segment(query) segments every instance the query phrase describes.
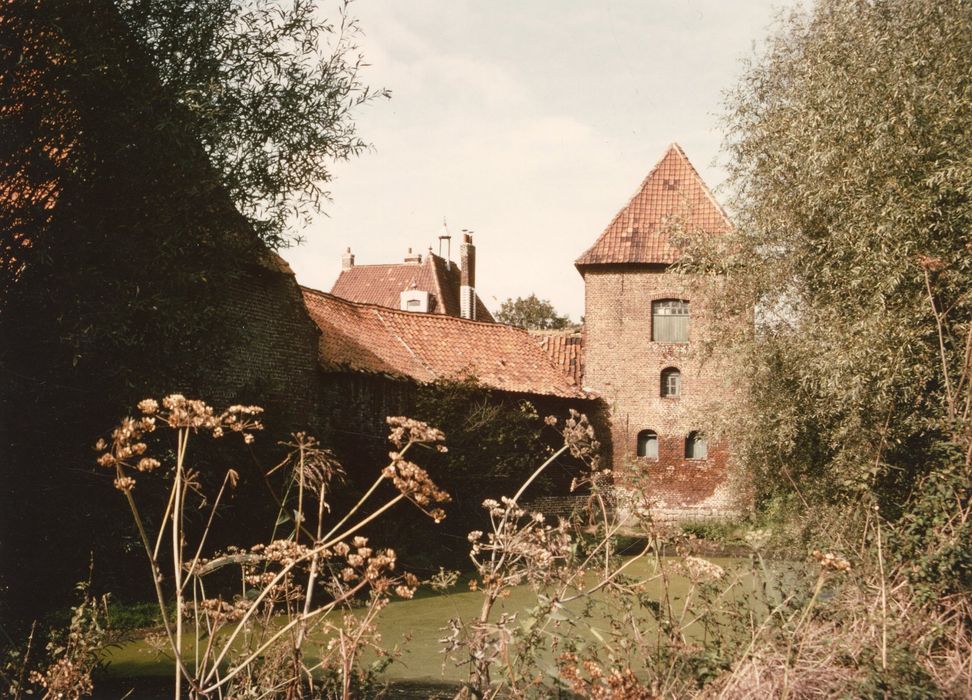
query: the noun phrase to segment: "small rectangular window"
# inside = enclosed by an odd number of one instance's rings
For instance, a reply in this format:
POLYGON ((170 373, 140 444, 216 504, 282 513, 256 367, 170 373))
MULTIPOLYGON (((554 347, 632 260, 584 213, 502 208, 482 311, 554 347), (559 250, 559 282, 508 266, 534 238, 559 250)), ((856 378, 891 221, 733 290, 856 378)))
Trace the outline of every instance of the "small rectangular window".
POLYGON ((660 300, 652 303, 652 340, 658 342, 665 342, 680 343, 689 341, 689 302, 684 300, 660 300))

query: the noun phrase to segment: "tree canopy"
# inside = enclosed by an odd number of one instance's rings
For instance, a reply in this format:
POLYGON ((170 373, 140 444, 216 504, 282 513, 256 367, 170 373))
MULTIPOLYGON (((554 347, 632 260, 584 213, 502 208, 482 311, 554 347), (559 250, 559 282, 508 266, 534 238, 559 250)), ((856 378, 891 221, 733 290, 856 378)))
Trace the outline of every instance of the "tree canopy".
POLYGON ((820 0, 811 10, 787 17, 729 97, 727 157, 733 189, 736 232, 721 244, 703 245, 693 253, 733 277, 718 317, 733 319, 755 304, 758 326, 754 338, 739 323, 724 335, 749 351, 740 357, 741 380, 750 386, 750 413, 733 417, 733 432, 742 437, 740 460, 754 470, 753 481, 760 497, 795 493, 806 502, 876 494, 893 513, 920 479, 954 449, 969 458, 969 345, 972 311, 972 8, 967 2, 820 0))
POLYGON ((534 293, 527 297, 508 298, 501 306, 495 317, 498 322, 524 328, 537 330, 562 329, 569 327, 571 323, 569 317, 559 315, 549 301, 539 299, 534 293))
MULTIPOLYGON (((0 508, 0 533, 17 532, 17 540, 3 542, 4 569, 39 572, 51 565, 71 573, 19 577, 9 583, 42 602, 75 577, 107 515, 99 500, 111 497, 87 467, 91 441, 141 397, 175 391, 197 391, 221 382, 252 321, 232 308, 239 284, 267 259, 266 249, 292 238, 287 225, 322 202, 331 162, 357 153, 365 144, 355 135, 352 110, 375 95, 359 82, 354 21, 342 12, 334 23, 324 20, 312 0, 193 0, 28 0, 7 4, 0 16, 0 442, 5 481, 0 508), (42 561, 43 553, 57 550, 63 555, 42 561)), ((102 574, 123 547, 122 541, 98 538, 102 574)))

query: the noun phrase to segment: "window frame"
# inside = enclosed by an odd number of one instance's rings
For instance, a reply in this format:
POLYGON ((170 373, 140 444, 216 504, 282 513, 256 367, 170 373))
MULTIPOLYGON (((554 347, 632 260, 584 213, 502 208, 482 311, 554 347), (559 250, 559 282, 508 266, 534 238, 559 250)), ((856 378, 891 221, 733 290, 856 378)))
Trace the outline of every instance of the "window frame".
POLYGON ((708 443, 706 437, 701 431, 694 430, 689 432, 685 439, 684 454, 686 460, 697 461, 703 461, 708 459, 708 443), (699 454, 700 450, 702 454, 699 454))
POLYGON ((675 367, 665 367, 660 374, 660 396, 663 398, 676 399, 681 397, 681 372, 679 368, 675 367), (670 391, 673 383, 674 385, 674 391, 670 391), (674 383, 670 380, 675 379, 674 383))
POLYGON ((655 461, 659 460, 659 437, 656 431, 648 429, 640 430, 637 436, 636 451, 636 456, 639 458, 655 461), (649 443, 654 445, 653 454, 648 448, 649 443), (644 454, 643 451, 643 444, 644 446, 644 454))
POLYGON ((651 306, 651 323, 650 336, 652 342, 675 344, 684 344, 691 341, 691 303, 689 299, 671 298, 652 299, 651 306), (664 319, 684 319, 683 323, 669 321, 664 332, 666 337, 662 338, 662 324, 659 320, 664 319), (675 338, 669 337, 669 335, 678 336, 675 338))

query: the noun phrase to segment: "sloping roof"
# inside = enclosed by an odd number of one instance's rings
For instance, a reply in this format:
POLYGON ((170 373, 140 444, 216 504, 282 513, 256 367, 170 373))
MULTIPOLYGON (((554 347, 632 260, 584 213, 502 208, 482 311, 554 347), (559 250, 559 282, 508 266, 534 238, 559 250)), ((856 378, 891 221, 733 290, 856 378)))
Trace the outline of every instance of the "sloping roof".
POLYGON ((732 229, 728 218, 678 144, 672 144, 643 181, 638 191, 618 213, 593 245, 574 262, 577 267, 600 264, 651 263, 671 264, 679 258, 679 252, 670 242, 671 228, 678 226, 694 231, 700 230, 714 234, 724 233, 732 229))
MULTIPOLYGON (((430 292, 430 312, 460 317, 460 299, 461 271, 456 263, 429 252, 421 262, 409 262, 392 264, 358 265, 342 270, 331 290, 331 294, 358 303, 372 304, 394 309, 399 309, 401 291, 415 289, 430 292)), ((477 294, 477 321, 494 322, 493 317, 477 294)))
POLYGON ((576 331, 552 331, 538 330, 530 332, 540 346, 557 366, 579 386, 583 386, 583 334, 576 331))
POLYGON ((302 288, 304 299, 310 314, 322 332, 319 355, 321 365, 328 370, 378 373, 425 383, 445 379, 456 379, 471 375, 486 387, 512 392, 575 398, 592 398, 556 367, 534 339, 524 330, 500 324, 472 321, 440 314, 406 312, 369 304, 354 303, 320 291, 302 288))

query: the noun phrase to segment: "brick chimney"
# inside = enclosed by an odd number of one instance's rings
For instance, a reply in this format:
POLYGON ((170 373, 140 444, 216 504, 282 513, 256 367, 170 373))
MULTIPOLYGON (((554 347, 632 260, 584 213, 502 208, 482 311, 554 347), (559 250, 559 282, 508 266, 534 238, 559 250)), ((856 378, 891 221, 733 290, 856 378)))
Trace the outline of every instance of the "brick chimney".
POLYGON ((403 261, 407 264, 420 264, 422 260, 422 256, 421 253, 413 253, 412 248, 408 248, 408 251, 403 261))
POLYGON ((460 266, 461 270, 460 289, 460 317, 476 320, 475 266, 475 246, 473 245, 472 232, 464 230, 460 250, 460 266))
POLYGON ((355 257, 351 252, 351 248, 348 247, 342 257, 342 270, 348 270, 354 267, 354 263, 355 257))

